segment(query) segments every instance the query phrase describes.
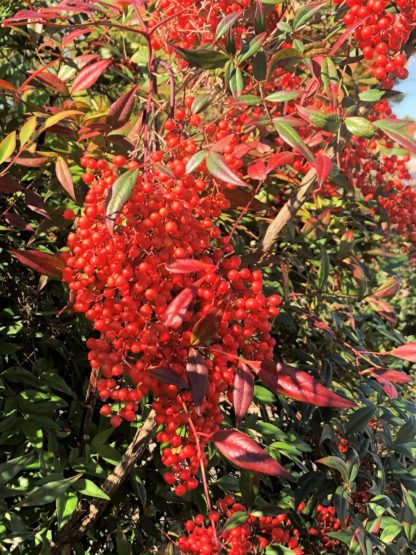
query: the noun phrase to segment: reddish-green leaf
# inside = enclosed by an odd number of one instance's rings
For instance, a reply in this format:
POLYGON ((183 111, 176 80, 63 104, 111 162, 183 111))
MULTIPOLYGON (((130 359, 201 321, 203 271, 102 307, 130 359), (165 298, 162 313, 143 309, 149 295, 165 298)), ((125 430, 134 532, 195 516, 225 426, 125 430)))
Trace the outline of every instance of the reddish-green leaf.
POLYGON ((188 385, 186 381, 175 371, 168 367, 156 367, 150 369, 150 373, 152 377, 163 383, 170 385, 174 385, 180 389, 188 389, 188 385))
POLYGON ((310 161, 314 161, 314 157, 311 151, 308 146, 304 143, 299 135, 295 129, 290 125, 282 121, 274 121, 274 125, 281 138, 310 161))
POLYGON ((62 272, 66 265, 64 261, 57 255, 50 254, 36 250, 22 250, 10 249, 11 254, 23 264, 41 274, 59 278, 62 276, 62 272))
POLYGON ((1 141, 0 146, 0 165, 5 161, 11 156, 14 151, 16 147, 16 131, 12 131, 1 141))
POLYGON ((388 353, 386 353, 398 358, 406 360, 412 362, 416 362, 416 341, 414 342, 410 342, 404 345, 398 347, 394 349, 388 353))
POLYGON ((308 122, 317 127, 326 131, 334 133, 338 130, 340 124, 340 120, 338 115, 334 113, 326 113, 314 110, 307 109, 302 106, 297 105, 297 110, 300 115, 308 122))
POLYGON ((406 132, 405 129, 409 122, 404 123, 391 120, 379 120, 374 122, 374 125, 382 131, 389 137, 411 153, 416 154, 416 141, 409 136, 406 132))
POLYGON ((73 182, 72 175, 66 162, 65 159, 59 156, 57 159, 55 167, 55 172, 59 182, 63 188, 74 201, 76 199, 73 182))
POLYGON ((69 93, 67 87, 64 82, 55 75, 50 72, 46 70, 36 74, 37 79, 39 79, 44 82, 56 91, 56 92, 65 94, 69 93))
POLYGON ((138 86, 136 85, 126 93, 116 100, 110 107, 107 117, 107 121, 110 126, 115 129, 122 127, 130 118, 134 108, 138 86))
POLYGON ((209 371, 207 362, 195 348, 191 347, 189 351, 186 367, 189 385, 193 402, 196 407, 200 407, 202 404, 205 397, 208 385, 208 375, 209 371))
POLYGON ((216 306, 215 306, 206 314, 196 322, 192 330, 191 340, 191 344, 196 345, 209 342, 216 334, 221 323, 221 321, 225 308, 225 303, 223 302, 216 306))
POLYGON ((221 155, 215 152, 210 152, 207 157, 206 162, 207 169, 211 175, 227 183, 230 183, 238 186, 242 186, 246 187, 248 185, 243 181, 229 168, 224 159, 221 155))
POLYGON ((229 58, 220 52, 210 49, 203 48, 194 50, 190 50, 170 45, 173 50, 182 58, 192 65, 204 69, 211 69, 222 68, 228 60, 229 58))
POLYGON ((113 60, 101 60, 87 66, 82 69, 76 78, 72 86, 72 92, 76 92, 90 88, 99 78, 106 70, 111 64, 113 60))
POLYGON ((184 173, 189 174, 191 173, 198 168, 205 159, 207 155, 207 151, 202 150, 194 154, 189 160, 186 165, 186 169, 184 173))
POLYGON ((233 404, 236 424, 238 425, 245 416, 253 398, 254 386, 254 376, 250 369, 244 362, 240 361, 235 374, 233 393, 233 404))
POLYGON ((394 276, 390 276, 384 283, 373 292, 373 296, 378 298, 383 297, 387 297, 393 295, 399 291, 400 287, 400 282, 398 278, 394 276))
POLYGON ((186 274, 191 273, 202 272, 202 271, 206 273, 215 270, 215 266, 212 264, 206 263, 202 261, 194 259, 178 259, 166 264, 166 268, 169 272, 179 274, 186 274))
POLYGON ((212 439, 222 455, 237 467, 268 475, 274 475, 291 480, 291 476, 285 468, 269 456, 268 453, 248 436, 241 432, 233 430, 222 430, 215 433, 212 439))
POLYGON ((278 393, 290 398, 317 406, 340 408, 351 408, 355 406, 354 402, 344 398, 330 390, 315 380, 311 375, 304 371, 299 370, 286 364, 266 361, 260 362, 246 360, 245 362, 250 366, 264 384, 278 393))
POLYGON ((120 212, 130 197, 137 182, 139 172, 138 168, 133 170, 129 170, 123 174, 114 182, 107 198, 106 210, 107 226, 108 230, 112 233, 115 221, 120 212))
POLYGON ((324 154, 318 153, 315 160, 315 167, 318 183, 321 187, 325 182, 330 174, 332 169, 332 161, 328 156, 324 154))
POLYGON ((219 23, 217 27, 215 36, 217 40, 226 34, 232 27, 239 17, 244 13, 242 9, 229 14, 222 19, 219 23))

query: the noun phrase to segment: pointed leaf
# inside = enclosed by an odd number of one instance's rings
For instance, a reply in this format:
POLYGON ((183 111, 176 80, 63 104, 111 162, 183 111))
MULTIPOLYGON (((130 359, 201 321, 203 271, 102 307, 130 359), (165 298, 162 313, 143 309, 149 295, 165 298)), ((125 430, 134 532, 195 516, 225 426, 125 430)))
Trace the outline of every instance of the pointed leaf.
POLYGON ((382 297, 386 297, 396 294, 400 289, 400 280, 395 276, 390 276, 384 283, 373 292, 372 296, 378 298, 382 297))
POLYGON ((246 187, 248 184, 241 180, 227 165, 223 157, 219 154, 215 152, 210 152, 207 157, 206 162, 207 169, 211 175, 227 183, 230 183, 238 186, 242 186, 246 187))
POLYGON ((10 253, 23 264, 43 275, 60 278, 63 270, 67 264, 57 255, 50 254, 36 250, 22 250, 10 249, 10 253))
POLYGON ((351 408, 355 406, 353 402, 340 396, 327 388, 315 380, 311 375, 304 371, 299 370, 286 364, 266 361, 262 362, 244 360, 249 365, 258 376, 261 381, 271 389, 287 397, 291 398, 317 406, 340 408, 351 408))
POLYGON ((72 92, 76 92, 90 88, 99 78, 106 70, 112 63, 112 60, 101 60, 91 64, 84 67, 80 72, 74 81, 72 88, 72 92))
POLYGON ((268 173, 272 171, 278 167, 285 165, 293 161, 294 157, 294 152, 278 152, 268 158, 267 165, 267 171, 268 173))
POLYGON ((236 466, 259 473, 278 476, 282 478, 291 479, 289 472, 276 461, 270 457, 266 451, 245 434, 241 432, 232 430, 222 430, 215 433, 212 439, 216 446, 223 456, 236 466))
POLYGON ((226 304, 221 302, 218 306, 214 306, 210 311, 197 321, 193 327, 191 338, 191 345, 197 345, 209 342, 216 335, 221 323, 222 316, 223 316, 226 304))
POLYGON ((46 70, 41 72, 37 72, 36 78, 42 81, 51 87, 55 91, 59 93, 65 94, 69 93, 67 87, 63 81, 59 77, 46 70))
POLYGON ((314 161, 314 157, 308 146, 304 143, 295 129, 290 125, 286 123, 282 122, 276 122, 275 120, 274 125, 278 133, 283 140, 292 147, 299 152, 306 158, 310 161, 314 161))
POLYGON ((208 374, 209 372, 206 360, 202 356, 195 348, 191 347, 189 351, 186 367, 189 385, 193 402, 196 407, 200 407, 204 400, 208 386, 208 374))
POLYGON ((12 131, 1 141, 0 146, 0 164, 6 161, 13 153, 16 147, 16 131, 12 131))
POLYGON ((361 101, 368 102, 379 102, 383 96, 384 96, 386 91, 381 90, 377 89, 369 89, 359 93, 359 98, 361 101))
POLYGON ((379 120, 374 122, 374 125, 382 131, 389 137, 411 153, 416 154, 416 141, 407 134, 405 130, 405 124, 391 120, 379 120))
POLYGON ((248 59, 258 52, 268 35, 266 32, 264 32, 257 35, 247 43, 245 43, 238 55, 238 62, 241 63, 248 59))
POLYGON ((84 113, 79 110, 63 110, 51 116, 46 119, 43 125, 43 129, 47 129, 47 128, 51 127, 59 122, 64 119, 70 118, 76 115, 84 115, 82 114, 84 113))
POLYGON ((130 118, 134 108, 138 86, 136 85, 113 103, 110 107, 107 117, 107 122, 112 128, 116 129, 122 127, 130 118))
POLYGON ((306 24, 308 20, 314 16, 321 8, 327 4, 327 2, 318 1, 320 2, 307 2, 298 9, 300 10, 297 11, 293 21, 293 30, 296 31, 306 24))
POLYGON ((232 27, 237 20, 244 12, 243 10, 239 10, 229 14, 222 19, 217 26, 215 38, 217 40, 226 34, 232 27))
POLYGON ((171 45, 170 45, 173 50, 186 61, 192 65, 204 69, 211 69, 222 68, 228 60, 229 58, 220 52, 213 50, 204 48, 193 50, 189 50, 171 45))
POLYGON ((170 385, 174 385, 180 389, 189 389, 187 382, 176 372, 172 369, 167 367, 158 367, 150 369, 150 373, 152 377, 161 382, 170 385))
POLYGON ((51 503, 66 492, 72 484, 76 483, 80 479, 81 473, 72 477, 49 482, 33 490, 29 494, 18 506, 25 507, 36 506, 40 506, 51 503))
POLYGON ((393 369, 378 368, 374 368, 370 374, 377 380, 379 376, 390 382, 395 383, 409 383, 413 381, 412 377, 404 372, 393 369))
POLYGON ((406 360, 412 362, 416 362, 416 342, 410 342, 406 344, 401 346, 400 346, 385 354, 389 354, 395 357, 406 360))
POLYGON ((245 416, 253 398, 254 388, 254 377, 250 369, 244 362, 240 361, 235 374, 233 393, 233 402, 236 424, 238 425, 245 416))
POLYGON ((129 170, 121 175, 113 184, 107 198, 106 210, 107 226, 108 230, 112 233, 116 219, 122 209, 129 199, 137 182, 139 172, 138 168, 133 170, 129 170))
POLYGON ((265 100, 272 102, 284 102, 292 100, 298 97, 302 94, 302 91, 296 90, 281 90, 266 96, 265 100))
POLYGON ((204 281, 205 277, 204 277, 182 290, 173 300, 168 306, 165 313, 164 324, 171 329, 178 329, 182 326, 185 315, 189 305, 195 297, 199 286, 204 281))
POLYGON ((215 266, 196 259, 179 259, 175 260, 168 264, 166 264, 166 268, 169 272, 177 274, 185 274, 190 273, 203 272, 207 273, 215 270, 215 266))
POLYGON ((190 174, 200 166, 205 159, 207 155, 207 151, 202 150, 194 154, 187 163, 185 172, 187 175, 190 174))
POLYGON ((72 175, 66 162, 62 157, 58 156, 56 161, 55 170, 56 175, 59 182, 63 188, 73 200, 77 200, 76 199, 73 182, 72 175))
POLYGON ((318 153, 315 160, 315 168, 318 182, 319 186, 323 185, 329 176, 332 170, 333 164, 332 166, 332 161, 328 156, 324 154, 318 153))
POLYGON ((313 125, 319 128, 332 133, 336 133, 340 125, 340 120, 339 116, 335 113, 326 113, 314 110, 307 109, 302 106, 297 105, 296 107, 299 114, 307 121, 313 125))
POLYGON ((30 116, 20 130, 19 135, 20 145, 22 146, 26 144, 29 140, 33 134, 36 128, 37 120, 36 116, 30 116))
POLYGON ((73 488, 80 493, 84 495, 101 499, 109 500, 110 496, 91 480, 87 479, 81 478, 73 486, 73 488))
POLYGON ((316 462, 337 470, 340 474, 344 482, 348 484, 349 478, 347 467, 345 462, 341 458, 334 456, 328 456, 323 458, 316 461, 316 462))
POLYGON ((360 137, 371 138, 374 134, 375 131, 374 126, 369 120, 363 117, 355 116, 357 117, 349 117, 345 118, 345 124, 349 132, 353 135, 360 137))

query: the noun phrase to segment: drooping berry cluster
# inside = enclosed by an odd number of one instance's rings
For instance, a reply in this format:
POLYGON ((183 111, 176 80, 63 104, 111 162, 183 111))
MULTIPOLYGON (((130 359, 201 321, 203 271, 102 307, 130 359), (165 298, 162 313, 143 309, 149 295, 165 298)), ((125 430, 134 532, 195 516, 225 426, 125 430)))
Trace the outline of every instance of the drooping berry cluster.
MULTIPOLYGON (((401 49, 408 39, 416 18, 416 3, 412 0, 396 0, 392 2, 385 0, 345 0, 348 10, 344 17, 344 21, 348 26, 356 28, 354 35, 365 59, 371 64, 373 75, 382 82, 384 88, 389 89, 393 87, 394 78, 407 79, 408 71, 405 66, 407 60, 401 49)), ((335 4, 341 4, 344 0, 335 0, 335 4)))
POLYGON ((183 173, 188 156, 165 163, 168 171, 160 171, 156 165, 140 173, 131 195, 116 218, 113 231, 109 230, 106 202, 118 174, 139 167, 135 161, 128 163, 123 156, 113 157, 112 164, 86 156, 80 162, 86 169, 83 180, 91 186, 85 200, 84 213, 76 222, 76 232, 69 235, 64 278, 72 294, 74 311, 85 313, 99 336, 88 340, 89 358, 94 375, 99 374, 97 385, 99 396, 106 403, 101 408, 101 415, 111 416, 111 424, 115 426, 135 420, 140 400, 151 392, 157 423, 163 427, 156 437, 163 444, 162 461, 171 469, 164 476, 166 482, 176 486, 175 491, 180 496, 199 485, 195 477, 205 459, 203 448, 222 420, 220 402, 232 387, 239 356, 254 360, 271 360, 275 340, 270 337, 270 318, 278 315, 279 295, 273 295, 267 299, 262 293, 262 272, 242 267, 240 257, 235 255, 227 237, 222 237, 215 220, 230 203, 213 183, 183 173), (191 355, 206 370, 208 383, 201 402, 195 403, 195 395, 151 372, 167 370, 185 383, 191 355), (218 323, 208 339, 203 334, 195 340, 195 323, 219 308, 218 323), (177 272, 174 267, 181 260, 206 264, 206 272, 193 268, 177 272), (166 318, 180 295, 189 291, 191 295, 187 302, 174 310, 174 322, 166 318))

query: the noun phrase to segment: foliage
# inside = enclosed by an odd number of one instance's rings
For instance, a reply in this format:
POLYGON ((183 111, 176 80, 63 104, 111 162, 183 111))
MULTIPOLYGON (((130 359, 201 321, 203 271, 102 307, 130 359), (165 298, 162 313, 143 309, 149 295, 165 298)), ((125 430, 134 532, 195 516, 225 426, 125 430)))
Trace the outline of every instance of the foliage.
POLYGON ((3 3, 0 9, 0 80, 2 131, 0 151, 1 236, 1 368, 0 551, 25 554, 40 553, 297 553, 413 553, 416 548, 416 405, 411 383, 412 363, 416 362, 414 311, 415 196, 406 164, 416 147, 403 122, 395 119, 388 104, 396 78, 407 78, 406 59, 411 51, 415 2, 262 2, 122 1, 64 2, 3 3), (135 434, 155 418, 157 428, 132 472, 125 471, 110 496, 107 481, 120 461, 134 460, 135 434), (101 504, 102 509, 83 527, 77 518, 101 504))

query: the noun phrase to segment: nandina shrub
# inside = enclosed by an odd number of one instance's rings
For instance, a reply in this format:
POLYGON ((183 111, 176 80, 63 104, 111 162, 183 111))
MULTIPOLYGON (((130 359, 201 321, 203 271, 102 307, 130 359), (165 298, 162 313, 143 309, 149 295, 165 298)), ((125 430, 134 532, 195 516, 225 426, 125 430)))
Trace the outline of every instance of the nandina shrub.
MULTIPOLYGON (((187 553, 412 553, 415 548, 414 403, 405 400, 411 379, 407 364, 416 361, 416 344, 399 333, 405 325, 394 312, 401 290, 414 288, 409 274, 416 235, 415 194, 407 164, 416 146, 389 106, 395 80, 406 78, 416 12, 414 2, 378 1, 290 4, 285 2, 69 1, 32 4, 3 19, 5 45, 18 44, 10 53, 15 66, 6 66, 0 86, 11 112, 0 148, 0 188, 7 195, 2 218, 13 234, 4 241, 10 256, 5 269, 19 261, 41 275, 37 294, 56 295, 57 279, 63 281, 63 303, 52 297, 58 318, 65 318, 88 349, 89 374, 76 357, 76 372, 86 377, 84 391, 77 379, 68 387, 69 367, 45 381, 39 345, 29 354, 7 346, 4 371, 6 420, 0 440, 8 446, 1 475, 6 487, 1 545, 25 553, 46 552, 187 553), (39 417, 53 388, 79 403, 55 397, 46 420, 39 417), (17 449, 10 435, 21 425, 14 412, 24 414, 23 443, 17 449), (18 374, 31 388, 15 399, 18 374)), ((6 334, 17 339, 19 331, 10 323, 6 334)))

